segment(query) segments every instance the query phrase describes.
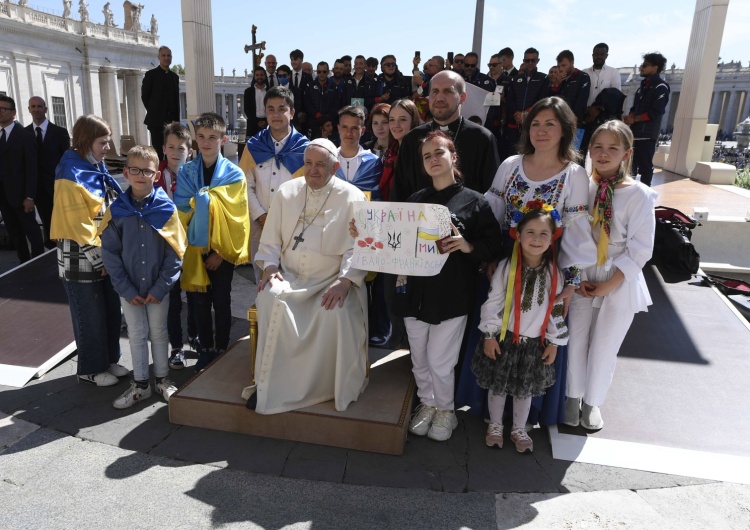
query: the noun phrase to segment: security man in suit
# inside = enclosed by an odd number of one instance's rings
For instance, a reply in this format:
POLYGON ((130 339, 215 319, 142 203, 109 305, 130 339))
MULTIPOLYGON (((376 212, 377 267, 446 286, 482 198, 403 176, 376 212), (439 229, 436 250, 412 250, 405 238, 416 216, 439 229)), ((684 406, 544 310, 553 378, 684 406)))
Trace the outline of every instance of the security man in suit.
POLYGON ((141 98, 147 112, 144 122, 147 126, 151 137, 151 143, 161 159, 163 152, 163 133, 165 124, 180 120, 179 92, 179 76, 169 69, 172 61, 172 54, 170 48, 161 45, 158 52, 159 65, 145 74, 141 89, 141 98))
POLYGON ((43 98, 36 96, 29 98, 28 109, 34 122, 25 128, 34 134, 37 146, 38 176, 36 206, 43 224, 44 238, 44 245, 48 248, 54 248, 56 244, 49 239, 53 205, 55 169, 65 151, 70 149, 70 137, 67 130, 50 122, 46 116, 48 109, 43 98))
POLYGON ((17 250, 17 254, 22 264, 32 258, 44 253, 42 234, 36 221, 35 206, 38 167, 36 142, 33 134, 24 128, 15 120, 16 108, 14 100, 8 96, 0 95, 0 210, 8 233, 17 250), (27 239, 31 246, 30 254, 27 239))

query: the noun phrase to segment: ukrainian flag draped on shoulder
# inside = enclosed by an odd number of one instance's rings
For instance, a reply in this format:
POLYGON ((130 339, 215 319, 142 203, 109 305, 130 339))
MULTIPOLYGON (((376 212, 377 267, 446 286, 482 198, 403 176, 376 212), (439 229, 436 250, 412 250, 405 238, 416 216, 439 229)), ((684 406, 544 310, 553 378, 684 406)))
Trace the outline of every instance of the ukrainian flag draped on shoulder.
POLYGON ((247 145, 240 162, 241 169, 247 174, 255 166, 274 157, 277 169, 283 165, 294 178, 304 175, 304 151, 309 142, 308 138, 291 127, 291 133, 284 147, 276 154, 275 149, 275 144, 268 126, 247 141, 247 145))
POLYGON ((94 219, 99 215, 105 200, 107 186, 122 194, 121 187, 108 172, 103 162, 95 165, 72 150, 68 150, 63 155, 55 173, 55 198, 50 230, 50 239, 70 239, 81 245, 102 246, 94 219))
POLYGON ((187 245, 187 239, 186 234, 178 215, 175 205, 169 198, 163 188, 157 187, 151 195, 147 197, 141 209, 136 208, 132 201, 131 193, 126 192, 120 195, 111 205, 105 214, 100 226, 98 234, 101 235, 111 219, 115 219, 133 216, 139 216, 156 231, 174 250, 181 260, 184 256, 187 245))
POLYGON ((174 199, 181 220, 187 231, 188 245, 184 258, 181 285, 184 290, 196 292, 205 292, 210 282, 202 259, 202 255, 212 250, 216 252, 225 260, 235 265, 246 263, 249 259, 249 241, 250 227, 245 176, 241 169, 219 154, 210 186, 204 185, 203 162, 201 154, 193 161, 182 166, 178 176, 174 199))

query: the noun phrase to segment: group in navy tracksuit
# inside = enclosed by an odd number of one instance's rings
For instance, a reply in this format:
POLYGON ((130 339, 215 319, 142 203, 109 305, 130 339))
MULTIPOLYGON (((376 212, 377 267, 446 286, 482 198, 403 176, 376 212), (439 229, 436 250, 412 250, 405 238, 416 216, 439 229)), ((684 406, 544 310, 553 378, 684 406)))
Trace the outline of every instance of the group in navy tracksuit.
POLYGON ((515 112, 528 112, 533 105, 538 101, 549 95, 549 82, 546 74, 539 71, 535 68, 530 74, 525 71, 514 78, 509 84, 506 99, 506 119, 500 156, 503 160, 509 156, 516 154, 515 145, 520 138, 520 126, 514 118, 515 112))
POLYGON ((635 138, 633 161, 633 170, 635 174, 640 174, 642 183, 650 186, 653 174, 653 159, 660 130, 662 118, 669 100, 670 88, 666 81, 657 73, 643 79, 635 95, 633 106, 630 110, 630 116, 637 121, 630 126, 635 138))
POLYGON ((341 95, 330 78, 322 86, 317 80, 307 87, 304 96, 305 102, 304 106, 307 117, 309 129, 312 131, 312 137, 317 138, 321 136, 320 127, 328 119, 333 120, 334 124, 338 121, 338 111, 341 107, 341 95))

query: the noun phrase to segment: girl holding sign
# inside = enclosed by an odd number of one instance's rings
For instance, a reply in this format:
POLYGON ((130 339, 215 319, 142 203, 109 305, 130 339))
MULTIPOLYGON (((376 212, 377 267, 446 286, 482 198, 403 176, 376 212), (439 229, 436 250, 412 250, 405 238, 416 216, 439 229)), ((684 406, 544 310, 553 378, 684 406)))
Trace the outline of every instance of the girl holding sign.
POLYGON ((440 204, 446 206, 451 213, 451 235, 437 241, 438 251, 450 254, 440 272, 434 276, 398 276, 394 311, 404 318, 411 354, 420 403, 409 425, 410 432, 439 441, 449 440, 458 423, 454 409, 454 369, 457 362, 468 314, 473 305, 474 284, 479 263, 498 259, 501 249, 500 228, 486 200, 478 193, 463 186, 454 142, 439 130, 426 135, 420 146, 424 172, 432 179, 432 185, 413 194, 407 202, 440 204))

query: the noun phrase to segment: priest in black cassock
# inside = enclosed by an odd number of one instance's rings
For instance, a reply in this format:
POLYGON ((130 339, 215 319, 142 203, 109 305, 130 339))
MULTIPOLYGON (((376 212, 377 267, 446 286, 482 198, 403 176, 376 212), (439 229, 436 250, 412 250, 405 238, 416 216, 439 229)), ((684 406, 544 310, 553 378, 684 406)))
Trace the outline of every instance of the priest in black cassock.
POLYGON ((495 137, 489 130, 466 119, 461 116, 461 104, 466 100, 465 81, 461 76, 452 71, 444 70, 435 75, 430 81, 429 108, 434 121, 415 128, 406 135, 401 145, 395 170, 394 182, 390 200, 405 202, 413 193, 430 185, 430 179, 422 170, 422 162, 419 156, 419 142, 431 131, 441 129, 453 138, 459 159, 459 166, 464 177, 464 186, 483 194, 490 188, 497 169, 500 164, 495 137))

